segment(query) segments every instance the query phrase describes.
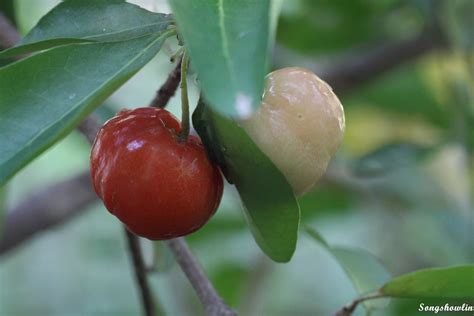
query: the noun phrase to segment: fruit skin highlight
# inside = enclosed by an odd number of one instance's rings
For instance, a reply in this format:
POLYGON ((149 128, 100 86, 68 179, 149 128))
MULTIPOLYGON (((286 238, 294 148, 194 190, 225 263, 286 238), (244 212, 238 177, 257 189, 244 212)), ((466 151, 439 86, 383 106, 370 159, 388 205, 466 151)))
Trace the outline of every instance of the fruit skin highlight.
POLYGON ((328 84, 307 69, 295 67, 290 67, 277 70, 267 75, 263 100, 260 109, 248 119, 241 121, 241 125, 256 144, 272 161, 288 180, 297 196, 303 195, 312 189, 324 173, 331 158, 335 153, 342 140, 345 127, 344 111, 341 103, 328 84))
POLYGON ((97 135, 92 148, 90 163, 94 189, 109 211, 123 222, 129 230, 138 235, 153 240, 160 240, 174 238, 192 233, 204 225, 215 212, 220 202, 223 190, 223 181, 219 170, 208 158, 200 139, 191 134, 185 142, 178 141, 181 126, 177 119, 166 110, 154 108, 138 108, 131 110, 123 110, 118 115, 106 122, 97 135))

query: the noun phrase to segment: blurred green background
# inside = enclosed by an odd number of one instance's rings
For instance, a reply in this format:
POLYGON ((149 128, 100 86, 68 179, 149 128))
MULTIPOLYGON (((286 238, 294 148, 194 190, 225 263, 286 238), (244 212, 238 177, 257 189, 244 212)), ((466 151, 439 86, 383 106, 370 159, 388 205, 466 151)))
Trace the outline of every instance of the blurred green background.
MULTIPOLYGON (((377 256, 393 276, 422 268, 474 262, 473 205, 473 90, 473 33, 474 10, 472 1, 399 0, 370 0, 336 1, 288 0, 283 2, 274 57, 276 66, 305 66, 321 72, 368 51, 415 36, 435 22, 441 30, 448 47, 430 52, 385 72, 339 95, 345 109, 347 129, 344 141, 325 178, 316 190, 301 199, 302 223, 317 229, 331 244, 362 248, 377 256)), ((70 222, 41 234, 0 259, 0 315, 13 316, 139 315, 140 305, 120 223, 97 202, 70 222)), ((216 287, 227 303, 241 311, 241 315, 329 315, 357 296, 354 287, 334 258, 302 231, 294 258, 287 264, 276 264, 267 259, 257 247, 245 223, 239 199, 233 187, 227 186, 219 211, 205 227, 188 238, 191 246, 216 287)), ((7 210, 16 204, 24 197, 47 185, 80 173, 88 168, 89 146, 80 134, 75 131, 19 173, 8 185, 7 210)), ((200 315, 202 311, 194 292, 169 254, 157 243, 159 271, 149 275, 155 295, 169 315, 200 315)), ((168 61, 174 47, 169 44, 158 56, 106 102, 113 110, 147 105, 174 66, 168 61)), ((16 22, 23 35, 35 25, 39 18, 59 2, 54 0, 15 0, 16 22)), ((393 300, 386 308, 375 311, 371 315, 416 316, 419 304, 429 300, 393 300)), ((130 1, 151 10, 169 12, 167 1, 130 1)), ((143 240, 147 263, 153 263, 153 243, 143 240)), ((179 116, 179 98, 172 98, 169 109, 179 116)), ((191 103, 196 104, 197 89, 194 85, 191 89, 191 103)), ((354 315, 365 315, 361 306, 354 315)))

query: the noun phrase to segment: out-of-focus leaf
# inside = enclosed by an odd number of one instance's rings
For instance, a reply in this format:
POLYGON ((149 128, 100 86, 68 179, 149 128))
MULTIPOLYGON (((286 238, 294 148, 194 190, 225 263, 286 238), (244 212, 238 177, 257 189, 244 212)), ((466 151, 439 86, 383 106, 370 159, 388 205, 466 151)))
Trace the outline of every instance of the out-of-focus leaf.
POLYGON ((102 102, 114 91, 132 76, 157 54, 168 34, 154 35, 123 42, 70 45, 55 48, 22 60, 0 69, 0 185, 4 183, 18 170, 71 130, 77 122, 102 102))
POLYGON ((324 239, 320 233, 313 228, 309 227, 310 226, 306 226, 304 227, 306 231, 312 238, 318 242, 328 250, 329 250, 330 247, 326 240, 324 239))
MULTIPOLYGON (((362 295, 367 294, 377 288, 382 283, 390 278, 390 275, 379 260, 367 251, 360 249, 353 249, 338 247, 331 247, 331 252, 341 265, 351 280, 357 292, 362 295)), ((385 307, 389 302, 386 300, 375 300, 373 301, 367 301, 362 304, 369 310, 385 307)))
POLYGON ((106 42, 127 40, 162 32, 169 26, 172 20, 170 15, 150 12, 135 5, 117 0, 85 0, 81 1, 66 1, 61 3, 42 18, 38 23, 22 40, 18 45, 0 53, 0 57, 5 57, 32 52, 66 44, 97 41, 106 42))
POLYGON ((352 171, 358 176, 373 176, 387 173, 408 165, 416 163, 420 158, 421 159, 432 150, 424 146, 408 143, 394 143, 384 145, 356 161, 352 171))
POLYGON ((245 289, 245 285, 248 280, 247 275, 248 277, 249 272, 248 268, 242 266, 237 264, 225 263, 217 267, 210 276, 212 283, 225 302, 231 306, 236 306, 239 301, 239 296, 241 296, 244 289, 245 289))
POLYGON ((203 93, 212 108, 222 114, 236 116, 247 116, 260 105, 265 78, 269 45, 271 4, 269 0, 207 0, 203 1, 187 0, 171 0, 170 3, 181 34, 199 78, 203 93))
POLYGON ((346 187, 336 184, 324 183, 326 184, 320 186, 312 192, 306 194, 302 197, 298 198, 301 210, 301 222, 308 222, 316 217, 323 216, 330 214, 340 213, 349 211, 351 209, 351 205, 361 198, 360 196, 346 187))
POLYGON ((445 108, 430 90, 419 72, 411 64, 409 67, 405 66, 378 77, 377 79, 363 86, 346 98, 345 105, 348 108, 359 105, 365 106, 369 104, 372 106, 388 112, 394 113, 412 118, 415 117, 421 118, 439 127, 446 127, 450 124, 450 120, 445 108))
POLYGON ((444 26, 447 30, 450 38, 453 44, 463 49, 470 50, 474 49, 474 38, 472 35, 472 31, 474 28, 474 2, 470 0, 459 0, 455 1, 449 1, 443 2, 443 11, 446 12, 446 18, 442 21, 444 26))
MULTIPOLYGON (((306 230, 309 235, 327 249, 331 253, 341 266, 351 281, 358 294, 361 295, 367 294, 376 290, 382 285, 390 279, 390 275, 380 261, 374 256, 365 250, 359 249, 355 249, 331 246, 326 241, 315 229, 306 226, 306 230)), ((370 300, 363 303, 367 311, 386 306, 388 300, 370 300)))
MULTIPOLYGON (((232 234, 236 235, 240 233, 246 229, 246 224, 244 219, 239 217, 237 218, 218 218, 217 220, 215 215, 206 225, 196 232, 192 234, 187 237, 188 242, 192 244, 194 242, 201 242, 204 240, 214 240, 219 238, 223 235, 221 234, 232 235, 232 234)), ((225 212, 228 210, 224 209, 219 212, 225 212)))
POLYGON ((225 118, 210 110, 204 103, 200 102, 196 111, 193 116, 194 126, 217 161, 223 166, 228 178, 234 183, 242 199, 247 220, 254 237, 259 246, 269 257, 278 262, 286 262, 290 260, 295 250, 296 246, 300 215, 299 206, 291 187, 281 173, 265 155, 261 152, 244 131, 232 120, 225 118))
MULTIPOLYGON (((346 2, 326 0, 293 0, 285 1, 278 27, 277 40, 286 47, 308 54, 319 54, 338 53, 344 50, 352 49, 364 45, 370 41, 374 42, 379 39, 386 41, 391 33, 400 32, 391 27, 389 18, 401 13, 405 14, 410 13, 415 17, 415 10, 410 10, 409 5, 405 4, 403 10, 392 10, 400 1, 395 0, 381 1, 374 1, 354 0, 346 2)), ((411 24, 411 33, 416 33, 416 24, 421 25, 421 20, 411 24)), ((399 22, 398 28, 404 27, 399 22)))
POLYGON ((419 270, 394 278, 385 284, 380 290, 382 294, 393 297, 406 298, 474 298, 474 265, 463 265, 444 268, 435 268, 419 270))

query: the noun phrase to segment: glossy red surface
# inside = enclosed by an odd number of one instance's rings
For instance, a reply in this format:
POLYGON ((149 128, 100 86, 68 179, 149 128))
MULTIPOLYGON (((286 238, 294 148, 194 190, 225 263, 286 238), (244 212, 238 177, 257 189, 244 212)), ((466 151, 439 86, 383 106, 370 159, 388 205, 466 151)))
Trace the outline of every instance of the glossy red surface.
POLYGON ((104 202, 107 209, 124 223, 135 234, 154 240, 168 239, 189 234, 204 225, 215 212, 221 199, 223 187, 222 177, 217 167, 210 162, 199 138, 191 135, 185 143, 180 143, 177 138, 182 126, 167 110, 152 108, 137 108, 139 109, 121 111, 117 116, 106 122, 99 132, 92 147, 91 160, 91 173, 95 191, 104 202))

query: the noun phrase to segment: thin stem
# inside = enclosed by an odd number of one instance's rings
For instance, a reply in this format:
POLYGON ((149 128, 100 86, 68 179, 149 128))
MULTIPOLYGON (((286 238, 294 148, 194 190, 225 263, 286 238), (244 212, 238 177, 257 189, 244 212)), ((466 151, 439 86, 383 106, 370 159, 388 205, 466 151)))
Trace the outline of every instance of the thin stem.
POLYGON ((211 316, 233 316, 237 315, 236 312, 229 308, 220 297, 207 277, 189 248, 186 242, 183 238, 177 238, 168 241, 167 244, 174 255, 176 260, 194 288, 205 310, 206 315, 211 316))
POLYGON ((128 243, 128 245, 132 259, 135 275, 136 280, 139 287, 140 292, 142 301, 143 311, 145 316, 155 316, 155 305, 151 291, 148 284, 146 274, 146 270, 142 255, 138 237, 129 231, 124 227, 125 233, 128 243))
POLYGON ((181 65, 181 82, 180 86, 181 90, 181 95, 182 117, 182 129, 178 139, 182 142, 186 142, 188 136, 190 131, 189 104, 188 94, 187 87, 187 70, 189 62, 189 58, 187 52, 184 50, 181 65))
POLYGON ((368 294, 368 295, 357 298, 347 305, 346 305, 339 310, 335 313, 334 312, 333 316, 350 316, 355 310, 358 305, 359 304, 367 300, 374 299, 376 299, 386 297, 385 295, 379 292, 374 292, 376 293, 368 294))

